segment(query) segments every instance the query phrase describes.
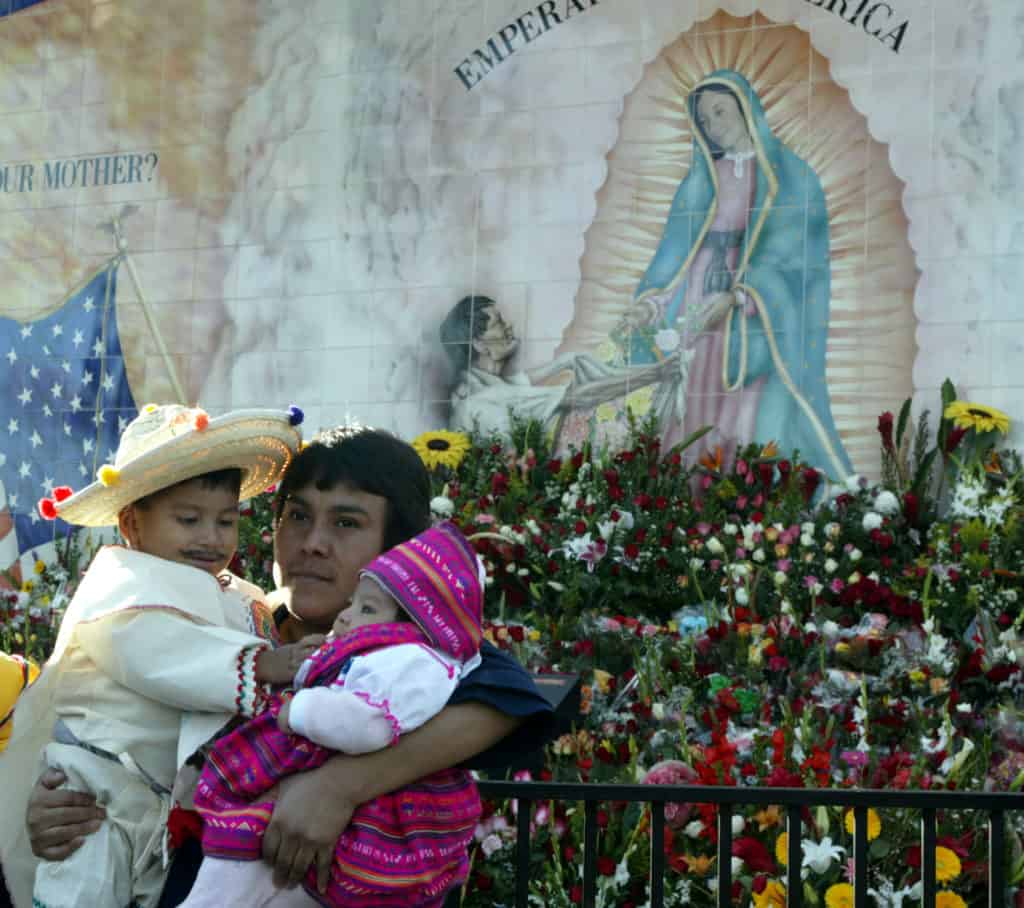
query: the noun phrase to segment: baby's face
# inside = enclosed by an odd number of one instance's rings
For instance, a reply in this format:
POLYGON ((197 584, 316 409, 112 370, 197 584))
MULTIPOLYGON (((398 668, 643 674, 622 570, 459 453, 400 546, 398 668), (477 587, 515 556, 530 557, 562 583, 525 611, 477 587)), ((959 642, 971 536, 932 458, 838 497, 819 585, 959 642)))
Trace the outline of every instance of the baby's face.
POLYGON ((399 619, 400 608, 397 602, 374 581, 367 577, 362 577, 357 585, 350 604, 338 615, 331 630, 335 636, 342 636, 360 627, 368 625, 394 622, 399 619))

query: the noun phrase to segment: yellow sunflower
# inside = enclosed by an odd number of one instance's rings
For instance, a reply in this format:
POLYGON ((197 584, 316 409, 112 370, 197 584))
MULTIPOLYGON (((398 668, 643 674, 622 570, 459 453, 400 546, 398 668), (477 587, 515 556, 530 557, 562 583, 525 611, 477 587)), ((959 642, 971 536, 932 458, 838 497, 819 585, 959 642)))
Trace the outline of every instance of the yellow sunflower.
POLYGON ((759 893, 755 892, 752 893, 752 898, 755 908, 786 908, 787 902, 787 896, 786 887, 780 882, 776 880, 769 880, 766 885, 763 891, 759 893))
POLYGON ((956 426, 965 429, 974 429, 979 433, 997 430, 1004 435, 1008 433, 1010 425, 1010 420, 1007 414, 993 407, 975 403, 957 400, 948 405, 944 412, 944 418, 953 420, 956 426))
POLYGON ((441 465, 454 470, 458 468, 471 446, 469 437, 465 434, 442 430, 423 432, 413 440, 412 445, 428 469, 435 469, 441 465))
POLYGON ((935 902, 936 908, 966 908, 966 902, 961 896, 948 890, 942 890, 937 892, 935 902))
POLYGON ((962 868, 961 862, 957 854, 949 848, 942 846, 938 846, 935 853, 936 875, 936 879, 940 882, 952 880, 960 875, 962 868))
POLYGON ((775 851, 775 855, 778 862, 784 866, 788 863, 787 859, 788 849, 788 833, 784 832, 776 839, 775 851))
POLYGON ((825 900, 827 908, 853 908, 854 904, 854 899, 853 886, 848 883, 838 883, 829 887, 826 891, 825 896, 825 900))
MULTIPOLYGON (((867 814, 867 840, 871 841, 878 837, 881 831, 881 822, 879 814, 873 808, 869 808, 867 814)), ((845 815, 844 824, 846 831, 852 835, 854 831, 854 814, 852 810, 847 810, 845 815)))

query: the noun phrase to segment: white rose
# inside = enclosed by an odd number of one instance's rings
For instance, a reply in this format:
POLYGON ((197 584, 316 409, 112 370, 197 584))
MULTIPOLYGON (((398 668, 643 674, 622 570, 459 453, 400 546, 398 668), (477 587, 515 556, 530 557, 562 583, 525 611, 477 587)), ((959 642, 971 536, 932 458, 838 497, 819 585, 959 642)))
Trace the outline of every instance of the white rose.
POLYGON ((800 539, 801 545, 805 547, 813 547, 815 543, 813 537, 807 533, 803 533, 800 539))
POLYGON ((719 555, 724 553, 724 547, 717 537, 710 537, 706 543, 706 547, 712 554, 719 555))
POLYGON ((696 838, 700 836, 704 828, 703 820, 693 820, 684 827, 683 831, 685 835, 692 838, 696 838))
POLYGON ((730 523, 726 523, 723 527, 723 532, 729 535, 735 535, 740 531, 737 525, 730 523))
POLYGON ((481 849, 488 858, 503 847, 503 841, 498 835, 491 833, 482 840, 481 845, 481 849))
POLYGON ((454 512, 454 503, 448 498, 444 496, 436 496, 430 502, 430 509, 432 514, 441 518, 447 518, 452 516, 454 512))
POLYGON ((742 587, 737 589, 735 595, 735 599, 738 604, 745 607, 749 602, 749 596, 745 588, 742 587))
POLYGON ((873 511, 869 511, 864 516, 862 520, 862 528, 867 532, 880 528, 883 523, 883 519, 881 515, 873 511))
POLYGON ((852 562, 858 562, 862 557, 863 553, 858 549, 854 548, 849 552, 849 557, 852 562))
POLYGON ((893 493, 884 489, 876 497, 874 501, 874 505, 875 510, 884 515, 889 515, 897 513, 899 509, 899 501, 893 493))
POLYGON ((731 820, 732 834, 736 836, 740 835, 743 831, 745 827, 745 819, 741 816, 734 815, 731 820))
POLYGON ((765 561, 766 557, 765 553, 763 549, 757 548, 753 553, 752 558, 755 562, 759 563, 763 563, 765 561))
POLYGON ((830 574, 834 573, 838 569, 838 564, 833 558, 827 558, 824 564, 825 571, 830 574))
POLYGON ((821 626, 821 631, 824 636, 828 638, 833 638, 839 634, 840 630, 840 626, 835 622, 827 619, 821 626))

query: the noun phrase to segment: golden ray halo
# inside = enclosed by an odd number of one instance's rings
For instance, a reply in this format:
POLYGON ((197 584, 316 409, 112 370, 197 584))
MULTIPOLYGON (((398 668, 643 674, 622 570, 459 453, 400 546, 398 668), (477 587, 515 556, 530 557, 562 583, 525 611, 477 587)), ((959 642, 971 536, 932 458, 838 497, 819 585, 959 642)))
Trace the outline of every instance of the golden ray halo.
POLYGON ((697 83, 716 69, 733 69, 745 76, 761 100, 772 132, 817 172, 826 197, 830 225, 831 295, 826 374, 837 429, 856 470, 876 475, 880 465, 875 421, 880 410, 893 407, 912 392, 912 368, 916 352, 913 295, 918 277, 902 204, 903 184, 891 170, 887 148, 871 138, 865 118, 853 106, 846 91, 829 77, 828 61, 812 47, 808 34, 791 25, 777 25, 759 14, 738 18, 717 12, 672 42, 648 65, 638 85, 624 101, 618 140, 607 158, 607 178, 597 195, 597 213, 586 233, 574 316, 565 330, 559 351, 596 351, 632 303, 633 294, 655 252, 677 187, 688 171, 693 142, 685 99, 697 83))

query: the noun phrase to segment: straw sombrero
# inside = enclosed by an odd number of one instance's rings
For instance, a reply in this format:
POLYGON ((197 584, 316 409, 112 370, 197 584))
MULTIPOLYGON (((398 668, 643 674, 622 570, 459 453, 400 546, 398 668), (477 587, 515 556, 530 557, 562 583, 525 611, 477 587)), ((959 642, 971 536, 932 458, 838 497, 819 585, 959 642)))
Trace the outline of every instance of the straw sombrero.
POLYGON ((137 500, 178 483, 214 471, 235 468, 242 469, 240 500, 252 497, 278 481, 301 445, 301 435, 296 426, 302 421, 301 411, 294 407, 288 411, 268 410, 240 410, 212 419, 203 410, 176 405, 147 405, 123 432, 113 464, 99 468, 97 481, 69 497, 55 496, 56 500, 41 502, 67 523, 85 526, 114 526, 122 509, 137 500))

